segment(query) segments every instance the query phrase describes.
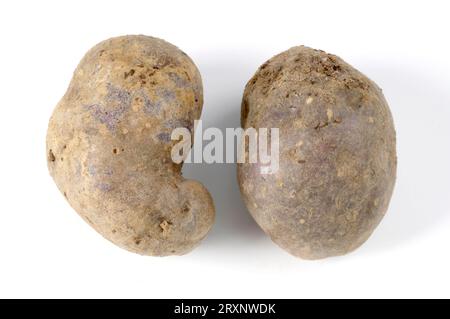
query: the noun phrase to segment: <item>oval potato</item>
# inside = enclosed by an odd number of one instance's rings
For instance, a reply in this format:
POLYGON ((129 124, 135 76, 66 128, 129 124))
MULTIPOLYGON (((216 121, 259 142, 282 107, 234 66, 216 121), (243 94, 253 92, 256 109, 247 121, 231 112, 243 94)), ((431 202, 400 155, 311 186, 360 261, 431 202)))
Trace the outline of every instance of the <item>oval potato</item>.
POLYGON ((355 249, 365 242, 384 216, 393 190, 396 174, 396 139, 393 121, 389 108, 381 91, 375 83, 336 56, 298 45, 272 58, 262 65, 247 85, 243 97, 241 119, 243 128, 279 128, 279 170, 273 174, 261 174, 260 164, 238 164, 238 177, 242 195, 248 209, 256 221, 275 243, 292 254, 307 259, 315 259, 345 254, 355 249))

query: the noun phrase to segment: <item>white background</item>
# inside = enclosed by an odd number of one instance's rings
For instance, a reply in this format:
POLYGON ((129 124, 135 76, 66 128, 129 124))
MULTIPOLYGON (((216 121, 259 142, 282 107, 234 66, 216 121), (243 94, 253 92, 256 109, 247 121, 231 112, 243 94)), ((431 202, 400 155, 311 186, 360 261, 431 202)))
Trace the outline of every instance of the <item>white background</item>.
POLYGON ((247 297, 251 298, 378 297, 450 297, 450 150, 450 44, 449 37, 450 23, 448 1, 254 1, 61 1, 0 1, 0 86, 1 90, 0 161, 0 297, 131 297, 162 298, 247 297), (178 46, 193 58, 203 75, 205 98, 203 117, 204 126, 235 127, 239 125, 240 100, 245 83, 266 59, 292 46, 303 44, 339 55, 379 84, 391 106, 398 135, 398 180, 388 213, 369 241, 351 255, 318 261, 304 261, 291 256, 272 243, 254 223, 241 201, 236 180, 235 166, 231 164, 191 165, 184 169, 186 175, 202 181, 212 193, 217 209, 216 223, 209 235, 196 250, 185 256, 160 258, 139 256, 117 248, 95 232, 69 207, 49 176, 46 168, 45 137, 48 120, 54 107, 65 92, 74 69, 85 52, 98 42, 107 38, 126 34, 145 34, 160 37, 178 46))

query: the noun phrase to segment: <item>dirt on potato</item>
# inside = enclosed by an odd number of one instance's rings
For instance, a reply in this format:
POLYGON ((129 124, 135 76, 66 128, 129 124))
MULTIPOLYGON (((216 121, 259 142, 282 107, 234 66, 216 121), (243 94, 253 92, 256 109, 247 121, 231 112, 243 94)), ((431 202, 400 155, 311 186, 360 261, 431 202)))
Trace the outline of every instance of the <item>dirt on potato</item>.
POLYGON ((368 239, 385 214, 392 194, 396 176, 396 139, 393 121, 389 108, 380 88, 364 75, 336 56, 298 45, 272 58, 262 65, 246 86, 242 103, 241 122, 243 128, 279 128, 280 168, 275 174, 262 174, 259 164, 238 164, 238 177, 242 195, 248 209, 256 221, 275 243, 295 256, 307 259, 316 259, 345 254, 357 248, 368 239))

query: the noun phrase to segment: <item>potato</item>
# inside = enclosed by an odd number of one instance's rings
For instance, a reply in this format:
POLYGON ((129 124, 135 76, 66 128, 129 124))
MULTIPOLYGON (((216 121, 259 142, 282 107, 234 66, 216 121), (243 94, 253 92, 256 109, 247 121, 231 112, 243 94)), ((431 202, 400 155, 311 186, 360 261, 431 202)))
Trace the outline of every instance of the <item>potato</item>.
POLYGON ((193 249, 206 235, 214 222, 214 207, 210 194, 199 182, 184 179, 181 174, 182 164, 175 164, 171 159, 171 148, 177 141, 171 141, 172 130, 177 127, 187 127, 192 133, 194 120, 200 117, 203 102, 201 77, 195 65, 187 55, 176 47, 160 39, 141 35, 112 38, 96 45, 84 57, 75 71, 68 90, 55 109, 49 123, 47 139, 48 168, 58 187, 78 214, 104 237, 119 246, 135 253, 158 256, 183 254, 193 249))
POLYGON ((382 92, 375 83, 336 56, 298 45, 272 58, 262 65, 246 86, 242 104, 241 121, 243 128, 279 128, 279 170, 272 174, 261 174, 261 164, 244 163, 238 165, 238 177, 242 195, 248 209, 256 221, 275 243, 293 255, 306 259, 317 259, 345 254, 357 248, 368 239, 386 212, 394 186, 396 174, 396 139, 392 116, 382 92))

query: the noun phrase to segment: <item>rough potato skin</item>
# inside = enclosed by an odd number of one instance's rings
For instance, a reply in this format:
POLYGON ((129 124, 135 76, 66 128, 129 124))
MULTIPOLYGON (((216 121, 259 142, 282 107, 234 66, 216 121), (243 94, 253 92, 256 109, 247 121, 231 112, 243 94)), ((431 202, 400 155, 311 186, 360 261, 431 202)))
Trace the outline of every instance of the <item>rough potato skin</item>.
POLYGON ((245 88, 242 105, 241 121, 243 128, 279 127, 280 131, 280 169, 274 174, 261 175, 258 164, 238 164, 238 178, 243 198, 252 216, 273 241, 293 255, 306 259, 317 259, 345 254, 355 249, 367 240, 385 214, 394 186, 396 174, 396 139, 392 116, 381 91, 375 83, 336 56, 298 45, 272 58, 261 66, 245 88))
POLYGON ((171 140, 171 131, 177 127, 187 127, 192 133, 194 120, 200 117, 203 102, 201 77, 195 65, 187 55, 176 47, 160 39, 146 36, 123 36, 104 41, 92 48, 84 57, 75 71, 68 90, 55 109, 49 123, 47 139, 48 168, 58 187, 73 208, 95 229, 106 238, 117 245, 135 253, 158 256, 183 254, 193 249, 206 235, 214 222, 214 207, 210 194, 199 182, 184 179, 181 175, 181 166, 171 162, 171 147, 177 142, 171 140))

